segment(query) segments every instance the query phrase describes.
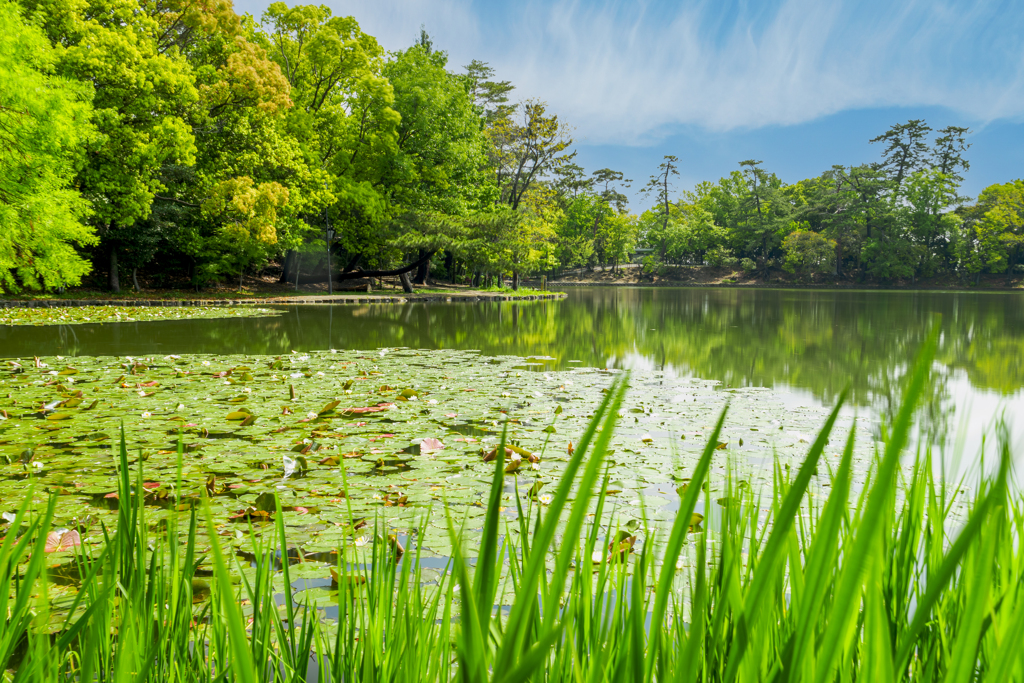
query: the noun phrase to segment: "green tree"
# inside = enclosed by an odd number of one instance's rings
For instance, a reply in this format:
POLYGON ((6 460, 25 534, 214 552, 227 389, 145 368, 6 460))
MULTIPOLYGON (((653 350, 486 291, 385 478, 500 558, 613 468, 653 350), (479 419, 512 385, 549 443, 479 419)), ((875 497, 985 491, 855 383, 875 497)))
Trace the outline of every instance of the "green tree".
POLYGON ((57 70, 64 77, 94 84, 93 120, 99 134, 84 141, 82 160, 74 185, 91 204, 91 220, 102 240, 108 259, 109 286, 114 292, 120 289, 118 253, 134 240, 133 227, 150 214, 154 196, 165 188, 160 176, 164 163, 177 162, 188 165, 194 161, 195 149, 193 133, 187 119, 188 110, 198 99, 194 76, 182 52, 174 46, 162 42, 166 31, 159 18, 136 0, 125 0, 112 4, 104 0, 85 0, 80 3, 65 3, 58 0, 25 0, 26 11, 44 26, 52 43, 61 47, 57 70))
POLYGON ((659 172, 650 176, 648 182, 640 192, 646 196, 655 195, 657 211, 662 223, 659 242, 659 255, 664 259, 667 255, 667 241, 669 230, 669 224, 671 212, 670 207, 671 177, 679 175, 677 170, 678 158, 672 155, 665 155, 662 162, 659 166, 659 172))
POLYGON ((757 256, 763 269, 767 271, 769 260, 790 227, 791 205, 781 190, 782 186, 781 180, 773 173, 769 173, 760 167, 761 161, 753 160, 740 161, 742 183, 736 219, 737 238, 746 252, 757 256))
POLYGON ((790 233, 785 239, 782 246, 785 256, 784 268, 787 272, 796 273, 809 276, 815 273, 828 272, 832 270, 836 255, 836 246, 834 241, 830 240, 818 233, 807 230, 798 229, 790 233))
POLYGON ((486 63, 478 60, 472 60, 470 64, 464 67, 469 84, 469 93, 480 115, 487 125, 497 120, 506 118, 512 114, 516 107, 509 104, 509 95, 516 87, 508 81, 492 81, 496 71, 486 63))
POLYGON ((879 165, 893 181, 896 189, 900 189, 905 178, 928 165, 930 152, 926 140, 932 129, 922 120, 910 120, 903 124, 895 124, 885 133, 870 140, 869 143, 883 143, 885 148, 882 154, 883 160, 879 165))
POLYGON ((277 243, 276 221, 279 210, 288 203, 288 190, 280 184, 272 182, 257 184, 248 176, 219 182, 203 205, 203 213, 221 225, 219 236, 222 242, 221 257, 228 264, 233 264, 239 275, 239 291, 242 287, 242 276, 246 267, 257 261, 265 261, 277 243))
MULTIPOLYGON (((373 37, 363 32, 353 17, 334 17, 327 6, 300 5, 291 8, 279 1, 269 6, 262 18, 261 31, 254 36, 286 77, 294 105, 286 114, 287 128, 299 141, 310 176, 304 213, 308 222, 320 223, 324 208, 328 208, 340 248, 372 264, 382 262, 392 256, 380 231, 394 215, 382 181, 398 153, 398 128, 402 117, 392 108, 395 93, 384 72, 384 51, 373 37)), ((308 233, 319 232, 320 226, 310 226, 308 233)))
POLYGON ((0 291, 62 287, 79 283, 90 266, 75 250, 75 245, 84 246, 97 242, 93 230, 83 222, 89 206, 71 186, 74 176, 74 159, 71 150, 92 139, 88 86, 59 77, 56 72, 59 57, 40 30, 24 21, 18 6, 6 0, 0 0, 0 24, 5 28, 0 36, 0 209, 0 291))
POLYGON ((1024 180, 1019 179, 1003 184, 998 184, 987 187, 978 198, 978 209, 981 215, 976 227, 979 241, 986 246, 986 264, 992 272, 1007 272, 1008 277, 1012 274, 1016 265, 1022 262, 1024 255, 1024 180))
POLYGON ((630 188, 633 181, 624 177, 624 173, 605 168, 592 172, 592 182, 594 187, 600 187, 600 196, 620 212, 625 211, 628 201, 628 197, 619 191, 619 187, 630 188))

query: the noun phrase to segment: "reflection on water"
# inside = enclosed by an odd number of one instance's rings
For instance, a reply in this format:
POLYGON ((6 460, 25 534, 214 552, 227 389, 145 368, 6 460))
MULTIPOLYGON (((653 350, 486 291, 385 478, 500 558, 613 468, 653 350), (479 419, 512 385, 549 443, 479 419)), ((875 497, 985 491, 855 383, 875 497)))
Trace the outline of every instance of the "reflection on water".
POLYGON ((481 349, 484 353, 535 356, 525 367, 555 369, 575 365, 658 368, 678 374, 721 380, 727 386, 767 386, 830 404, 846 384, 851 386, 853 403, 888 413, 898 398, 907 363, 940 315, 942 337, 924 422, 939 442, 962 426, 973 443, 998 410, 1024 415, 1024 294, 1008 293, 630 288, 583 288, 569 290, 567 300, 550 302, 427 303, 403 305, 297 306, 276 317, 41 327, 0 327, 0 355, 135 355, 185 353, 229 353, 280 354, 312 349, 397 347, 481 349))

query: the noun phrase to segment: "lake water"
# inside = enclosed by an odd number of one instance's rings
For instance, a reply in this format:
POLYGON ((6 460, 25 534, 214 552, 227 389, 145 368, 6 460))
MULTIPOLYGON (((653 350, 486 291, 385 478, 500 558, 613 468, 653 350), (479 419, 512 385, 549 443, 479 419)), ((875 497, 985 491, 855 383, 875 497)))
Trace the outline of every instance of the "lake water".
MULTIPOLYGON (((581 366, 663 370, 674 375, 720 380, 723 387, 771 387, 784 401, 830 405, 845 386, 851 386, 852 406, 885 416, 899 395, 903 375, 923 339, 937 321, 943 329, 931 389, 922 421, 936 443, 951 445, 959 440, 968 452, 974 452, 997 416, 1024 424, 1024 293, 921 292, 684 288, 593 288, 570 288, 566 300, 516 303, 425 303, 402 305, 293 306, 276 317, 40 327, 0 328, 0 356, 45 355, 129 355, 201 353, 276 354, 334 348, 374 349, 384 347, 478 349, 485 354, 528 356, 527 368, 552 370, 581 366)), ((1014 428, 1018 446, 1023 424, 1014 428)))

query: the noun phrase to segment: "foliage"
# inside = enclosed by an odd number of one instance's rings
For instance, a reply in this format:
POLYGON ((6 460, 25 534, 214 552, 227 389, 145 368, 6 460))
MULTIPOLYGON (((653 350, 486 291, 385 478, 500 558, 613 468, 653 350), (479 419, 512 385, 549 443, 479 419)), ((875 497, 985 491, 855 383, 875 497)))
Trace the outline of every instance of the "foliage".
POLYGON ((788 272, 806 275, 830 271, 835 261, 836 245, 835 241, 827 239, 818 233, 807 230, 796 230, 788 235, 781 246, 785 254, 784 269, 788 272))
POLYGON ((87 205, 71 185, 75 169, 69 151, 92 139, 90 91, 86 85, 62 78, 56 72, 59 53, 47 43, 40 30, 23 19, 20 7, 6 0, 0 2, 0 23, 5 29, 0 44, 0 179, 0 290, 17 291, 23 287, 37 290, 78 284, 89 267, 74 247, 96 243, 95 232, 82 222, 87 212, 87 205))
POLYGON ((325 622, 309 590, 305 562, 291 564, 290 521, 297 513, 272 494, 251 509, 249 520, 225 534, 212 515, 216 481, 188 494, 183 488, 187 457, 180 442, 166 512, 148 501, 145 459, 131 460, 123 434, 115 456, 116 522, 87 553, 76 529, 54 529, 56 494, 34 509, 31 496, 10 516, 0 553, 6 619, 0 628, 0 658, 25 681, 52 681, 104 672, 105 680, 309 680, 312 672, 321 680, 590 680, 614 670, 634 681, 849 680, 877 674, 887 680, 1011 680, 1022 663, 1019 649, 1004 646, 1024 628, 1019 581, 1021 551, 1014 539, 1024 514, 1008 479, 1011 455, 1003 433, 997 471, 981 477, 965 509, 960 485, 938 482, 927 451, 904 473, 899 465, 927 379, 938 334, 933 333, 913 367, 903 399, 863 489, 856 489, 854 434, 829 449, 844 401, 841 397, 798 467, 784 469, 777 459, 770 479, 756 484, 729 472, 717 479, 712 464, 727 416, 723 410, 677 492, 679 501, 662 536, 651 532, 646 519, 623 518, 606 467, 627 383, 612 383, 548 494, 508 488, 508 469, 521 449, 503 433, 482 482, 481 513, 474 521, 447 513, 436 525, 428 513, 410 515, 408 525, 444 528, 452 549, 442 573, 425 566, 420 545, 405 551, 393 530, 350 514, 340 522, 330 565, 336 623, 325 622), (82 586, 63 613, 50 606, 46 573, 50 538, 75 568, 82 586), (502 517, 506 495, 515 495, 515 519, 502 517), (469 523, 483 527, 477 544, 467 543, 469 523), (161 638, 152 638, 153 614, 160 614, 161 638), (13 577, 41 591, 13 590, 13 577), (226 551, 238 544, 242 558, 226 551))

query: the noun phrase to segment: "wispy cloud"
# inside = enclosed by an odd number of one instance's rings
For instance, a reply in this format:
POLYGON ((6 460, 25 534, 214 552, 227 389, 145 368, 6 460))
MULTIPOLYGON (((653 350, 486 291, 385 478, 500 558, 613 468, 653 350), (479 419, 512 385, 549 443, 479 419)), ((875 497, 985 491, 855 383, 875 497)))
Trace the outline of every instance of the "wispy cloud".
POLYGON ((518 3, 472 3, 467 0, 378 0, 374 3, 326 0, 339 13, 352 14, 389 49, 411 45, 422 23, 457 65, 476 58, 489 62, 517 86, 518 96, 544 99, 577 129, 577 137, 599 144, 648 144, 684 125, 719 131, 801 123, 844 110, 872 107, 940 105, 961 113, 973 123, 1024 116, 1024 15, 1012 0, 777 0, 773 2, 652 2, 559 0, 518 3))

